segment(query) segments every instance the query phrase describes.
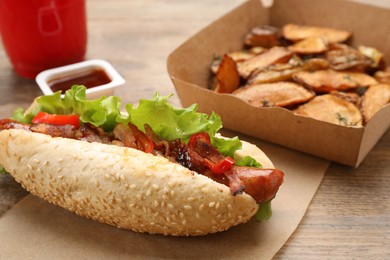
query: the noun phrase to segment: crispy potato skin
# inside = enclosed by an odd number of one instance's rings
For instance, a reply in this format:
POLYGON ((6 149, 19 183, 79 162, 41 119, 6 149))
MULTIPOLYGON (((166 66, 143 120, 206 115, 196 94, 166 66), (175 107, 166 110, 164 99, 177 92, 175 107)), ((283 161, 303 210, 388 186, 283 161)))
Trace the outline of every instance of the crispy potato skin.
POLYGON ((231 93, 239 87, 240 83, 240 76, 238 72, 236 62, 228 55, 224 55, 215 76, 217 80, 217 83, 216 92, 221 93, 231 93))
POLYGON ((286 48, 282 47, 274 47, 269 50, 261 54, 243 62, 238 65, 238 69, 239 73, 243 78, 247 79, 251 74, 251 73, 257 69, 265 68, 271 65, 278 63, 286 63, 291 57, 293 53, 286 48))
POLYGON ((345 42, 351 35, 351 33, 347 31, 336 29, 324 27, 320 27, 303 25, 292 24, 288 24, 283 27, 283 35, 285 38, 294 42, 302 40, 311 37, 322 37, 330 43, 338 43, 345 42))
POLYGON ((333 91, 341 91, 354 90, 360 87, 373 85, 378 83, 373 77, 363 73, 357 73, 339 72, 331 70, 319 70, 321 71, 310 72, 302 71, 297 73, 293 75, 293 80, 298 83, 313 90, 318 93, 327 93, 333 91))
POLYGON ((307 116, 323 121, 335 124, 341 124, 339 125, 358 127, 362 126, 362 116, 360 111, 358 107, 351 103, 343 99, 339 98, 334 95, 327 94, 325 95, 317 96, 307 103, 301 106, 294 110, 294 114, 295 113, 299 115, 307 116))
POLYGON ((279 82, 275 83, 261 84, 255 85, 251 85, 241 88, 232 94, 238 97, 252 105, 258 107, 277 106, 281 107, 285 107, 294 105, 302 103, 307 101, 314 97, 314 93, 308 90, 301 86, 291 82, 279 82))
POLYGON ((326 40, 320 37, 310 37, 305 39, 304 39, 288 47, 289 49, 290 50, 296 53, 303 54, 315 54, 322 53, 328 50, 328 46, 326 40))
POLYGON ((383 107, 390 103, 390 84, 385 84, 381 83, 383 84, 379 84, 372 86, 367 90, 362 99, 362 104, 361 104, 364 121, 366 124, 372 118, 374 114, 380 110, 383 107))

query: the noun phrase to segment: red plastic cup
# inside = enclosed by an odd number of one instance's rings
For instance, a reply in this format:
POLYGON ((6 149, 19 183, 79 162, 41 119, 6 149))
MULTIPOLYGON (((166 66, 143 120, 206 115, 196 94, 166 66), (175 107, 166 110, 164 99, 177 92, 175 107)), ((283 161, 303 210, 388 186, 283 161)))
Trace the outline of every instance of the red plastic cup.
POLYGON ((86 4, 85 0, 0 0, 0 31, 3 45, 15 71, 20 75, 27 78, 34 78, 40 72, 47 69, 82 61, 85 55, 87 43, 86 12, 86 4))

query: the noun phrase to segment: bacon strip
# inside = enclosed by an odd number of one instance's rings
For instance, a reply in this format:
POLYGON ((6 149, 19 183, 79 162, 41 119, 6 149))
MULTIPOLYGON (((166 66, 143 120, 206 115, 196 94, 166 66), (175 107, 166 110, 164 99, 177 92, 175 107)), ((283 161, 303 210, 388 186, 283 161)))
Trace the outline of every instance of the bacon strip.
POLYGON ((21 123, 11 119, 4 119, 0 120, 0 132, 1 130, 14 129, 23 129, 29 131, 30 125, 21 123))

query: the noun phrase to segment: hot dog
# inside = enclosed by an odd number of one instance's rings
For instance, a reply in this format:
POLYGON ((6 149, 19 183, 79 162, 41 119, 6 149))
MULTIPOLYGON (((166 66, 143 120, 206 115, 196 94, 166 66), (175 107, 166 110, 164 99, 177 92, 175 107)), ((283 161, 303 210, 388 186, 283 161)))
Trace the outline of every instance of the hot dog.
POLYGON ((95 100, 86 100, 84 86, 75 86, 62 97, 60 92, 37 98, 34 104, 26 111, 18 109, 11 118, 0 120, 0 165, 29 191, 39 197, 82 216, 111 225, 140 232, 178 236, 195 236, 218 232, 247 221, 256 215, 258 219, 270 217, 269 206, 283 181, 284 173, 276 168, 263 152, 252 144, 233 138, 222 138, 217 132, 222 126, 220 117, 214 113, 209 116, 198 112, 196 105, 183 109, 174 107, 168 103, 168 97, 162 97, 156 94, 151 100, 141 100, 138 106, 126 105, 127 114, 121 113, 121 105, 118 97, 105 97, 95 100))

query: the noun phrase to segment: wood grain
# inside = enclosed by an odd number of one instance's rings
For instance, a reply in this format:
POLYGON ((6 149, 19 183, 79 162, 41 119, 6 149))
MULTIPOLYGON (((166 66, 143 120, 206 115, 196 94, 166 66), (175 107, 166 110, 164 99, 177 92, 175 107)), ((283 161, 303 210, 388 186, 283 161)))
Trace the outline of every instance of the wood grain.
MULTIPOLYGON (((189 1, 169 0, 162 1, 152 0, 115 0, 111 1, 97 0, 88 0, 88 23, 89 37, 87 58, 101 58, 110 61, 126 80, 126 85, 117 89, 115 94, 122 97, 123 102, 136 102, 141 98, 151 97, 156 91, 164 95, 175 92, 166 70, 166 59, 169 53, 197 31, 242 2, 238 0, 189 1)), ((332 164, 299 227, 274 258, 279 259, 390 259, 390 131, 388 130, 358 169, 336 164, 332 164)), ((34 97, 42 94, 34 81, 21 78, 14 73, 3 49, 0 44, 0 118, 8 117, 18 106, 27 107, 34 97)), ((10 176, 2 175, 0 179, 0 216, 27 194, 10 176)), ((171 99, 176 105, 180 104, 177 96, 171 99)))

